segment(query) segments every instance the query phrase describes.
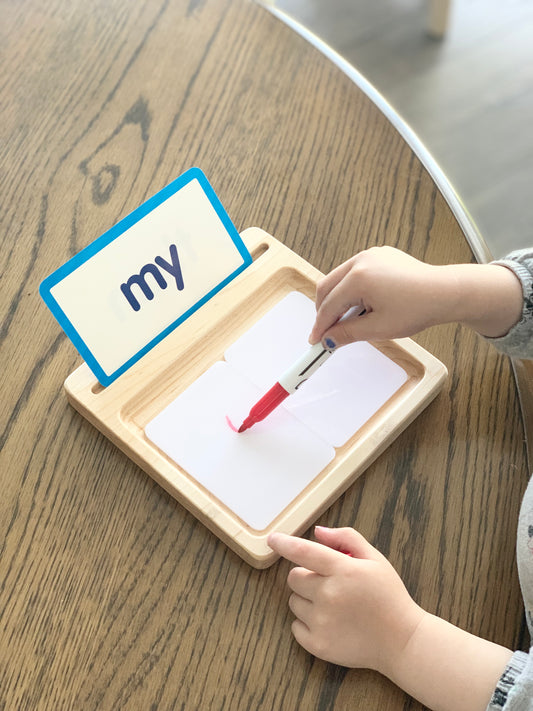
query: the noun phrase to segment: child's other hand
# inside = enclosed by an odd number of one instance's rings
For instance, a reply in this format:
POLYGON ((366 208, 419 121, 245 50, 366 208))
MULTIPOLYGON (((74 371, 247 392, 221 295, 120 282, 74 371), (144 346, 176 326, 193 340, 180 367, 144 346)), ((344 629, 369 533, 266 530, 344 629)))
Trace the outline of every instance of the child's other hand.
POLYGON ((282 556, 298 565, 288 575, 288 584, 293 592, 288 604, 296 617, 291 628, 295 638, 307 651, 323 659, 343 666, 372 668, 390 677, 394 663, 426 613, 413 601, 392 565, 358 533, 350 528, 332 529, 316 527, 315 532, 318 543, 280 533, 270 534, 268 541, 270 546, 282 556))

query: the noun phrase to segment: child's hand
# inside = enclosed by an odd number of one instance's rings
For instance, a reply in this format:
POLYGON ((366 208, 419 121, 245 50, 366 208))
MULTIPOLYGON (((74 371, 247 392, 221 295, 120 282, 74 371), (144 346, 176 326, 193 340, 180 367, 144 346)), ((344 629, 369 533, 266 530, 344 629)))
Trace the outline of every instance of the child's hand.
POLYGON ((292 626, 294 637, 306 650, 321 658, 344 666, 371 668, 381 672, 427 707, 447 711, 475 711, 486 708, 495 687, 512 655, 510 650, 474 636, 424 611, 412 600, 398 575, 388 561, 359 534, 350 528, 334 529, 315 527, 318 543, 279 533, 269 535, 269 545, 282 556, 299 565, 289 573, 288 583, 293 592, 288 603, 296 618, 292 626))
POLYGON ((332 271, 318 283, 316 296, 317 317, 309 338, 310 343, 322 342, 328 349, 361 340, 379 340, 410 336, 430 326, 459 320, 487 336, 495 337, 504 335, 521 317, 522 293, 520 282, 512 272, 504 266, 471 264, 435 266, 424 263, 392 247, 374 247, 356 255, 332 271), (367 311, 362 315, 350 317, 337 322, 353 306, 367 311))
POLYGON ((316 527, 315 534, 319 543, 279 533, 270 534, 268 541, 270 546, 282 556, 300 566, 290 570, 288 583, 293 592, 288 603, 296 618, 291 627, 295 638, 307 651, 321 658, 344 666, 371 668, 391 676, 394 663, 426 613, 415 604, 391 564, 357 532, 350 528, 334 529, 316 527))
MULTIPOLYGON (((446 317, 442 288, 439 284, 439 268, 422 262, 392 247, 375 247, 358 254, 332 271, 318 283, 316 301, 317 317, 309 339, 312 344, 328 337, 338 346, 357 340, 381 340, 394 337, 409 336, 446 317), (336 323, 349 308, 359 305, 367 312, 362 316, 353 316, 340 323, 336 323)), ((450 297, 450 290, 446 290, 446 298, 450 297)))

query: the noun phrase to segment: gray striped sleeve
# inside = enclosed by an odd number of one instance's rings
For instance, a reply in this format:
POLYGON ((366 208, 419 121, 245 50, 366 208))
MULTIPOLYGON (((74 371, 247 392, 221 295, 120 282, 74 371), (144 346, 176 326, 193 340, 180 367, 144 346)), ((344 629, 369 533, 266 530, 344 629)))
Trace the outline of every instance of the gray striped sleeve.
POLYGON ((533 666, 532 649, 529 654, 518 651, 514 653, 499 681, 486 711, 533 711, 533 666))
POLYGON ((490 343, 509 356, 528 359, 533 358, 533 248, 512 252, 503 259, 491 263, 505 266, 514 272, 522 284, 523 300, 522 318, 505 336, 498 338, 486 338, 490 343))

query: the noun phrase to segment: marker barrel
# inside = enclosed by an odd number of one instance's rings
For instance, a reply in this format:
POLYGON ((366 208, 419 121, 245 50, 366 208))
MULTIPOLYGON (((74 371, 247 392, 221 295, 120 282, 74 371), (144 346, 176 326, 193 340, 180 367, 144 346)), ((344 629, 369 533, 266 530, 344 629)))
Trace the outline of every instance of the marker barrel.
POLYGON ((320 342, 309 348, 305 354, 288 368, 283 374, 279 380, 279 384, 289 393, 293 393, 332 355, 332 351, 325 349, 320 342))

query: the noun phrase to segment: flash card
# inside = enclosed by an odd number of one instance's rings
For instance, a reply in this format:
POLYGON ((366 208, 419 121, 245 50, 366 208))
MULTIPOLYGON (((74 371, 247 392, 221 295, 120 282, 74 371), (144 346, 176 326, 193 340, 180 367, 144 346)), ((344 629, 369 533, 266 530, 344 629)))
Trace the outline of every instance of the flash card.
POLYGON ((43 281, 40 286, 41 296, 102 385, 107 386, 206 302, 252 262, 251 256, 202 171, 193 167, 167 186, 101 236, 43 281))

